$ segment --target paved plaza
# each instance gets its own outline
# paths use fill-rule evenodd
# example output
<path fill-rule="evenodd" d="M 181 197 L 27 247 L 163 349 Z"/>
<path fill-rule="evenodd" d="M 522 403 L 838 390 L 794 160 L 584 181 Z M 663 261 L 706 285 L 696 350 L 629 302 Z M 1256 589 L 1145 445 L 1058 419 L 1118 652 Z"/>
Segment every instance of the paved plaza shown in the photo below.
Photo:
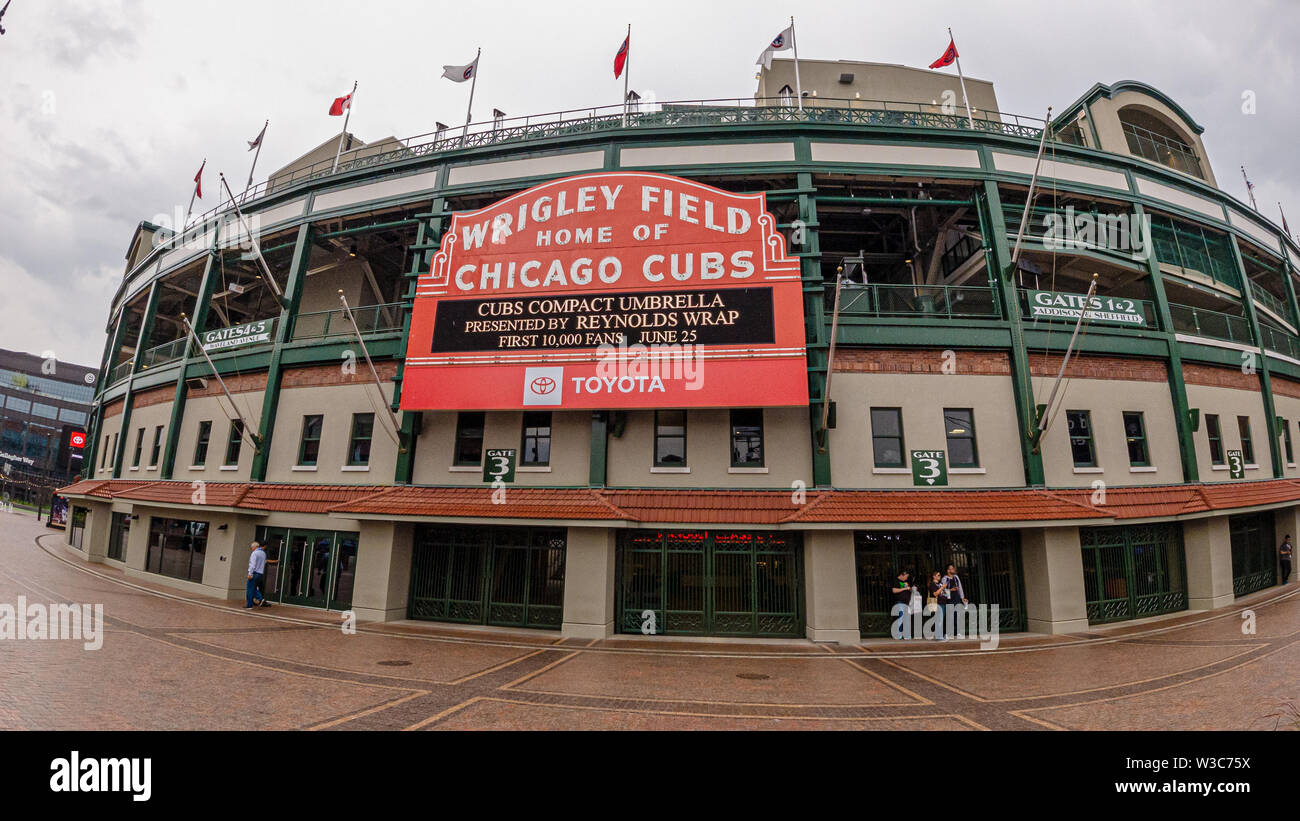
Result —
<path fill-rule="evenodd" d="M 351 636 L 339 628 L 338 614 L 292 607 L 244 612 L 241 603 L 198 597 L 72 558 L 59 531 L 47 530 L 29 515 L 0 514 L 0 604 L 67 602 L 104 605 L 103 648 L 89 651 L 77 640 L 0 640 L 0 729 L 102 729 L 880 729 L 1272 729 L 1287 700 L 1300 700 L 1300 584 L 1274 588 L 1240 599 L 1234 607 L 1065 636 L 1008 635 L 994 651 L 980 651 L 975 643 L 869 641 L 860 646 L 821 645 L 799 640 L 754 642 L 623 637 L 595 641 L 564 639 L 552 632 L 488 630 L 415 622 L 363 625 Z M 1242 634 L 1244 608 L 1254 611 L 1255 634 Z"/>

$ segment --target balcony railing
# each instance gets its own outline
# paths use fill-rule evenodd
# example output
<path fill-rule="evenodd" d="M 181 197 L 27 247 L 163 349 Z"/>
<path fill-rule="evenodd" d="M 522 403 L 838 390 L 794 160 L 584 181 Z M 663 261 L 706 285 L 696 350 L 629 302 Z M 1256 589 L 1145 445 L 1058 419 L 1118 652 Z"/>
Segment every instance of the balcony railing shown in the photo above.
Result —
<path fill-rule="evenodd" d="M 333 157 L 276 176 L 235 195 L 241 207 L 268 194 L 338 173 L 378 167 L 458 149 L 617 130 L 759 123 L 833 123 L 864 126 L 888 126 L 961 130 L 973 128 L 963 109 L 947 114 L 940 105 L 854 99 L 805 98 L 802 111 L 792 98 L 721 98 L 704 100 L 601 106 L 485 121 L 343 151 L 336 166 Z M 1038 139 L 1045 124 L 1042 119 L 994 111 L 975 111 L 972 118 L 974 131 Z M 190 221 L 202 223 L 231 208 L 228 200 Z"/>
<path fill-rule="evenodd" d="M 170 342 L 148 349 L 140 355 L 141 370 L 146 369 L 180 359 L 184 356 L 187 337 L 181 337 Z"/>
<path fill-rule="evenodd" d="M 1261 323 L 1260 328 L 1261 340 L 1264 348 L 1290 357 L 1294 359 L 1300 359 L 1300 340 L 1287 332 Z"/>
<path fill-rule="evenodd" d="M 840 309 L 842 317 L 941 317 L 947 319 L 1000 319 L 1002 315 L 998 301 L 992 288 L 987 286 L 962 286 L 883 284 L 846 284 L 841 292 Z M 827 289 L 828 299 L 833 301 L 833 285 Z"/>
<path fill-rule="evenodd" d="M 1288 323 L 1292 321 L 1291 313 L 1286 303 L 1264 288 L 1256 284 L 1252 284 L 1251 293 L 1256 302 L 1269 309 L 1280 319 Z"/>
<path fill-rule="evenodd" d="M 294 341 L 349 336 L 355 335 L 352 325 L 348 320 L 343 309 L 299 314 L 295 322 L 292 337 Z M 400 331 L 402 327 L 404 303 L 388 303 L 369 306 L 355 307 L 351 309 L 358 328 L 363 335 Z"/>
<path fill-rule="evenodd" d="M 1130 152 L 1135 155 L 1204 180 L 1199 159 L 1189 146 L 1164 136 L 1127 122 L 1121 124 Z"/>
<path fill-rule="evenodd" d="M 109 372 L 108 384 L 113 384 L 127 377 L 131 372 L 134 363 L 134 359 L 129 359 L 111 368 Z"/>
<path fill-rule="evenodd" d="M 1249 345 L 1253 344 L 1248 322 L 1244 317 L 1186 305 L 1173 303 L 1169 305 L 1174 331 L 1192 335 L 1207 337 Z"/>

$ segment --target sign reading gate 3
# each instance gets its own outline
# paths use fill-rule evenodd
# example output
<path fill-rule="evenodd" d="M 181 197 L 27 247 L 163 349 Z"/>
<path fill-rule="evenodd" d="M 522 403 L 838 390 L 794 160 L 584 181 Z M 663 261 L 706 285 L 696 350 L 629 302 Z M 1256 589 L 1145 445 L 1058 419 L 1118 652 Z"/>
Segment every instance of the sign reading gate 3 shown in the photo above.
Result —
<path fill-rule="evenodd" d="M 401 401 L 403 409 L 621 408 L 791 406 L 808 403 L 799 261 L 786 257 L 785 244 L 761 194 L 739 195 L 676 177 L 646 173 L 615 172 L 571 177 L 536 186 L 480 210 L 456 213 L 428 272 L 418 279 Z"/>

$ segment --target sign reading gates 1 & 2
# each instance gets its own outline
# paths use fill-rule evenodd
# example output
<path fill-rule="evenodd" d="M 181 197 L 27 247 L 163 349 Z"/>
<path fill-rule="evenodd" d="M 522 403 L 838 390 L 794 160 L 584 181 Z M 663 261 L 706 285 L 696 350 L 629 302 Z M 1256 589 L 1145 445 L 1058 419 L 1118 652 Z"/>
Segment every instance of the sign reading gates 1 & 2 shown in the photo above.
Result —
<path fill-rule="evenodd" d="M 406 358 L 401 404 L 403 409 L 619 408 L 793 406 L 809 402 L 799 261 L 789 257 L 762 194 L 739 195 L 676 177 L 650 173 L 612 172 L 570 177 L 536 186 L 480 210 L 456 213 L 428 272 L 418 280 Z"/>
<path fill-rule="evenodd" d="M 1137 300 L 1118 297 L 1094 296 L 1089 299 L 1085 294 L 1029 290 L 1028 295 L 1031 318 L 1078 320 L 1087 302 L 1087 321 L 1094 323 L 1114 324 L 1144 327 L 1146 322 L 1142 303 Z"/>

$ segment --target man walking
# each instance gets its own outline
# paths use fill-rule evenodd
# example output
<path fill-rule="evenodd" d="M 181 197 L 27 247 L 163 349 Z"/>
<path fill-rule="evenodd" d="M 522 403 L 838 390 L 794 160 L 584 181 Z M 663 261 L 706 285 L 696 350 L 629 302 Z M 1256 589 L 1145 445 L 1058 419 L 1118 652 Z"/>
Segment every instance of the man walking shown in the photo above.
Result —
<path fill-rule="evenodd" d="M 1282 543 L 1279 549 L 1282 577 L 1281 584 L 1287 584 L 1292 570 L 1292 559 L 1293 549 L 1290 539 L 1290 535 L 1286 534 Z"/>
<path fill-rule="evenodd" d="M 246 610 L 255 606 L 265 607 L 270 606 L 265 599 L 262 589 L 267 559 L 265 551 L 260 543 L 255 540 L 251 544 L 252 550 L 249 562 L 246 589 Z"/>
<path fill-rule="evenodd" d="M 954 624 L 950 626 L 946 635 L 951 638 L 954 634 L 954 628 L 965 623 L 957 608 L 957 605 L 969 604 L 961 580 L 957 573 L 955 565 L 949 564 L 941 581 L 945 589 L 944 593 L 940 598 L 940 606 L 947 626 L 949 618 L 954 620 Z"/>

